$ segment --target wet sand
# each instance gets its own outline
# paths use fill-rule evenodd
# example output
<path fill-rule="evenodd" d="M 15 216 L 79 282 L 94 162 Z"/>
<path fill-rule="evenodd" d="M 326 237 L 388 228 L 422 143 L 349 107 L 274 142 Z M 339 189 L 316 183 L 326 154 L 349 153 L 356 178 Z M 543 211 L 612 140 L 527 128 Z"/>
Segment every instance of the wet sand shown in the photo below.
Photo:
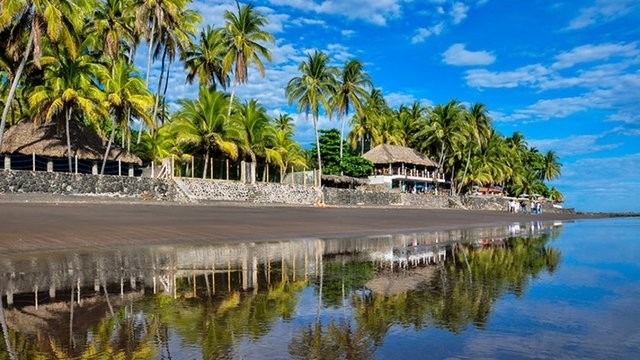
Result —
<path fill-rule="evenodd" d="M 385 208 L 330 208 L 259 206 L 248 206 L 241 204 L 212 203 L 203 205 L 191 205 L 153 202 L 83 198 L 77 199 L 70 198 L 14 196 L 9 198 L 5 196 L 0 198 L 0 253 L 8 254 L 13 252 L 59 250 L 78 248 L 108 248 L 118 246 L 172 245 L 179 244 L 215 244 L 251 241 L 286 240 L 301 238 L 330 238 L 430 231 L 503 224 L 519 221 L 533 221 L 568 220 L 593 217 L 582 214 L 511 214 L 504 212 L 439 209 Z"/>

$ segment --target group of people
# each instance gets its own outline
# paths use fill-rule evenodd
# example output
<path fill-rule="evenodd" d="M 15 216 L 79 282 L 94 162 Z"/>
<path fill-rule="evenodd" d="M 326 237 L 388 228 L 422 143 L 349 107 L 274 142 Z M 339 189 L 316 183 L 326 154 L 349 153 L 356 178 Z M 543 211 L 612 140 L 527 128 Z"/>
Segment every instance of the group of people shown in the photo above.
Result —
<path fill-rule="evenodd" d="M 508 213 L 515 213 L 522 212 L 523 214 L 527 213 L 527 201 L 522 199 L 519 203 L 516 199 L 513 199 L 508 201 Z M 537 201 L 531 201 L 530 206 L 531 214 L 542 214 L 542 206 L 541 202 Z"/>

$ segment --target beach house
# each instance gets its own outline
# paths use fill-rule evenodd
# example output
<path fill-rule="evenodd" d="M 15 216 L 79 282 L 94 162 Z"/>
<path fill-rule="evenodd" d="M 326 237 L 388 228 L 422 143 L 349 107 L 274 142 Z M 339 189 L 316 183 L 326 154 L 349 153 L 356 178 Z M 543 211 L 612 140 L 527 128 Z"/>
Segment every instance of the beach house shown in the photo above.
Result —
<path fill-rule="evenodd" d="M 443 174 L 439 173 L 437 164 L 421 153 L 414 149 L 402 146 L 385 144 L 382 144 L 375 147 L 363 155 L 364 158 L 370 160 L 374 165 L 374 174 L 369 177 L 369 184 L 382 184 L 392 190 L 404 192 L 436 192 L 438 188 L 443 186 L 447 183 Z"/>

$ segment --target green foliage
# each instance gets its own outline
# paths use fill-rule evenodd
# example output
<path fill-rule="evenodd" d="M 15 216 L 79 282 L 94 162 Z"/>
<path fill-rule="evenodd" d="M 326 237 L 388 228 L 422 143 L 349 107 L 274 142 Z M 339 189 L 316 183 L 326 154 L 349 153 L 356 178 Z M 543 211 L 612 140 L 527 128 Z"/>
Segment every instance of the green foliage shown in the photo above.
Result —
<path fill-rule="evenodd" d="M 329 175 L 343 175 L 357 177 L 367 176 L 373 172 L 373 165 L 370 161 L 363 158 L 350 149 L 346 149 L 341 162 L 340 157 L 340 132 L 336 128 L 327 130 L 320 130 L 319 140 L 321 149 L 321 155 L 323 167 L 323 173 Z M 314 158 L 318 155 L 315 146 L 310 150 Z"/>

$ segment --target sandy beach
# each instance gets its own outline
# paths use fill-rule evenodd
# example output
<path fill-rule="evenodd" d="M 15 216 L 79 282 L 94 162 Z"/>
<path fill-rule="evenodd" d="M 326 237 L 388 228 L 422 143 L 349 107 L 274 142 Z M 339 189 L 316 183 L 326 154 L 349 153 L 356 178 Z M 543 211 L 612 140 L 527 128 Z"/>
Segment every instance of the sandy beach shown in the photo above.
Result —
<path fill-rule="evenodd" d="M 2 195 L 0 199 L 0 252 L 4 253 L 82 248 L 103 248 L 132 245 L 136 246 L 155 245 L 230 243 L 244 241 L 262 241 L 304 238 L 325 238 L 376 235 L 428 231 L 503 224 L 526 221 L 574 220 L 593 216 L 578 214 L 510 214 L 505 212 L 440 209 L 385 208 L 324 208 L 304 207 L 248 206 L 241 204 L 212 203 L 195 205 L 120 199 L 16 195 Z"/>

